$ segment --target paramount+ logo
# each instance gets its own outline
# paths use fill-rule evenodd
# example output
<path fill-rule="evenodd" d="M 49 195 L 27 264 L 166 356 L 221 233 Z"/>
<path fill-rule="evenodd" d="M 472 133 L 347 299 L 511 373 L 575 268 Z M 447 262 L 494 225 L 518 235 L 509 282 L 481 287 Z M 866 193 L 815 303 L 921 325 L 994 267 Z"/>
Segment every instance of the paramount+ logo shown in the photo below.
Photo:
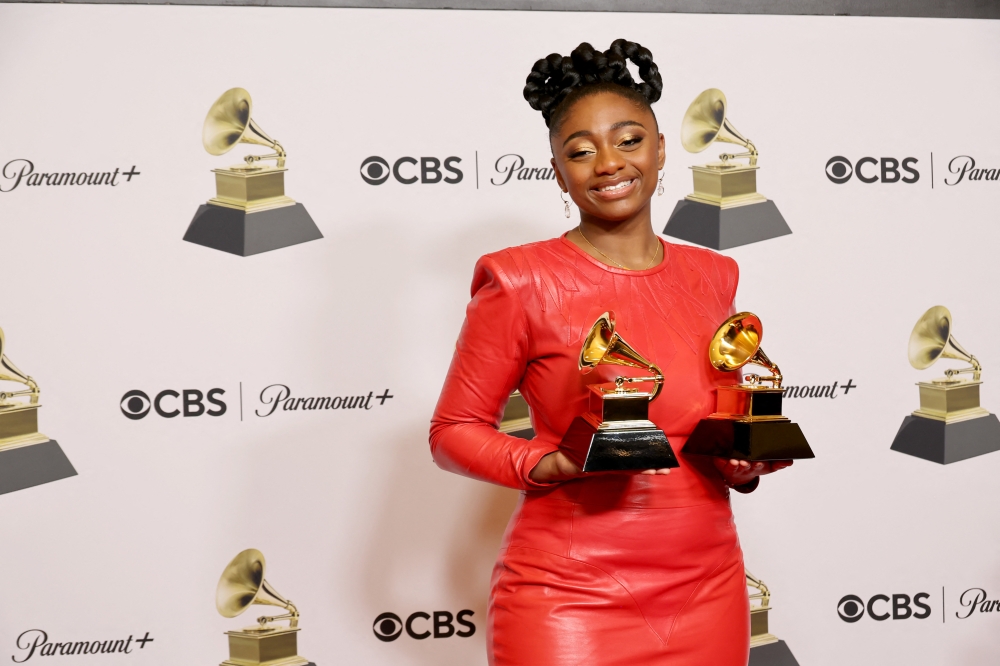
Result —
<path fill-rule="evenodd" d="M 403 185 L 444 183 L 449 184 L 459 184 L 463 179 L 464 175 L 458 165 L 463 160 L 455 155 L 442 159 L 435 157 L 422 157 L 418 158 L 406 156 L 398 158 L 391 164 L 384 158 L 377 156 L 370 156 L 363 161 L 360 168 L 360 175 L 365 182 L 371 185 L 381 185 L 387 182 L 390 177 Z"/>
<path fill-rule="evenodd" d="M 390 612 L 385 612 L 376 617 L 373 624 L 373 633 L 381 642 L 393 642 L 405 634 L 414 640 L 422 640 L 433 637 L 434 639 L 456 637 L 468 638 L 475 634 L 476 626 L 468 619 L 474 615 L 474 611 L 466 609 L 454 614 L 447 611 L 436 611 L 429 613 L 418 611 L 410 614 L 405 621 L 397 614 Z"/>
<path fill-rule="evenodd" d="M 876 158 L 872 157 L 863 157 L 852 163 L 848 158 L 841 156 L 834 156 L 828 160 L 825 169 L 828 179 L 835 184 L 845 184 L 854 177 L 863 183 L 870 184 L 878 182 L 887 184 L 896 183 L 914 184 L 919 180 L 920 175 L 915 166 L 919 160 L 914 157 L 899 158 L 887 157 Z"/>
<path fill-rule="evenodd" d="M 838 602 L 837 611 L 840 618 L 846 623 L 855 623 L 863 619 L 866 615 L 873 620 L 881 622 L 888 620 L 927 619 L 931 614 L 931 607 L 925 602 L 930 598 L 930 594 L 921 592 L 912 596 L 905 594 L 875 594 L 866 601 L 856 595 L 850 594 L 845 596 Z"/>

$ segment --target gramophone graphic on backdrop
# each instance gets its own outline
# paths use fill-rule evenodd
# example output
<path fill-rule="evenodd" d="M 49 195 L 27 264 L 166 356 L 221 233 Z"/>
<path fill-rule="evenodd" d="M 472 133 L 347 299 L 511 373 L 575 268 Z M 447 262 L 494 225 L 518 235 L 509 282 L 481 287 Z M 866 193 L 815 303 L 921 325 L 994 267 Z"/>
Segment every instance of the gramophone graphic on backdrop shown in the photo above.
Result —
<path fill-rule="evenodd" d="M 251 116 L 252 102 L 249 92 L 241 88 L 234 88 L 225 92 L 211 107 L 204 122 L 202 139 L 205 150 L 213 155 L 223 155 L 240 143 L 267 146 L 276 152 L 265 155 L 247 155 L 242 164 L 215 170 L 217 196 L 200 206 L 185 235 L 183 240 L 244 257 L 322 238 L 321 233 L 303 205 L 286 196 L 284 190 L 285 163 L 287 155 L 283 147 L 259 127 Z M 275 160 L 275 165 L 259 165 L 260 160 Z"/>
<path fill-rule="evenodd" d="M 748 152 L 737 154 L 720 154 L 720 161 L 693 167 L 694 192 L 678 202 L 664 230 L 663 234 L 719 250 L 753 243 L 792 233 L 774 203 L 756 192 L 756 179 L 758 152 L 753 143 L 738 132 L 727 117 L 727 101 L 723 91 L 713 88 L 704 91 L 691 103 L 682 121 L 681 142 L 686 151 L 700 153 L 716 141 L 744 146 Z M 746 164 L 731 160 L 748 159 Z"/>
<path fill-rule="evenodd" d="M 270 605 L 285 609 L 287 613 L 276 616 L 263 616 L 257 619 L 257 625 L 234 631 L 228 631 L 230 657 L 220 666 L 315 666 L 315 664 L 297 654 L 297 640 L 299 613 L 294 604 L 275 591 L 264 577 L 266 562 L 262 553 L 255 549 L 247 549 L 238 554 L 227 566 L 221 576 L 216 590 L 216 602 L 218 613 L 227 618 L 233 618 L 241 614 L 252 605 Z M 272 624 L 277 620 L 289 620 L 288 626 Z"/>
<path fill-rule="evenodd" d="M 38 415 L 40 390 L 36 381 L 17 368 L 6 354 L 4 332 L 0 328 L 0 382 L 14 382 L 26 387 L 15 391 L 0 391 L 0 495 L 76 475 L 77 473 L 57 442 L 38 432 Z"/>
<path fill-rule="evenodd" d="M 980 405 L 980 391 L 982 367 L 978 360 L 961 346 L 952 334 L 952 315 L 945 306 L 934 306 L 924 313 L 913 328 L 908 345 L 909 363 L 918 370 L 927 369 L 941 358 L 965 361 L 970 367 L 959 369 L 947 368 L 944 376 L 927 382 L 918 382 L 920 403 L 920 408 L 904 418 L 890 449 L 942 464 L 951 463 L 1000 450 L 1000 421 Z M 972 375 L 970 379 L 961 375 Z"/>
<path fill-rule="evenodd" d="M 750 625 L 751 633 L 749 666 L 800 666 L 786 643 L 770 633 L 768 615 L 771 608 L 770 602 L 771 596 L 770 590 L 764 582 L 745 569 L 746 584 L 748 589 L 753 591 L 749 593 L 750 607 Z"/>

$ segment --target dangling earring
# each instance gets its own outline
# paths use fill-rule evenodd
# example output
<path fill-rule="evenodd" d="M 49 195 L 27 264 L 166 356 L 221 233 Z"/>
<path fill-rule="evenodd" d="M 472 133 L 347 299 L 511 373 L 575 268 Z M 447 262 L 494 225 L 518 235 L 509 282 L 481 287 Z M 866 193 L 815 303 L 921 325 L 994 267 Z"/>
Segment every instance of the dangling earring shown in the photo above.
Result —
<path fill-rule="evenodd" d="M 657 194 L 658 196 L 662 196 L 664 192 L 664 188 L 662 182 L 663 178 L 663 174 L 661 174 L 659 179 L 658 182 Z"/>
<path fill-rule="evenodd" d="M 566 219 L 570 218 L 571 213 L 570 208 L 570 201 L 566 200 L 562 191 L 560 191 L 560 197 L 564 204 L 564 212 Z"/>

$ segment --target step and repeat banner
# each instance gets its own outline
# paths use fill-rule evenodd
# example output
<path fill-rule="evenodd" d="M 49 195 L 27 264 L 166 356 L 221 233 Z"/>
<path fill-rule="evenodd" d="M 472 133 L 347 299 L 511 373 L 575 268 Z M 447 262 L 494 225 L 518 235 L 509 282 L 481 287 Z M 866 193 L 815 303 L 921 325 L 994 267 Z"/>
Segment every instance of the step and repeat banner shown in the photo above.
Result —
<path fill-rule="evenodd" d="M 18 664 L 214 664 L 218 663 L 484 665 L 489 572 L 518 493 L 439 471 L 426 445 L 429 422 L 463 320 L 473 266 L 482 253 L 559 235 L 577 223 L 564 217 L 543 121 L 521 97 L 533 61 L 587 41 L 603 49 L 620 36 L 649 47 L 664 77 L 664 97 L 654 106 L 667 146 L 663 196 L 654 199 L 653 221 L 659 233 L 694 187 L 691 168 L 740 147 L 715 143 L 696 155 L 681 146 L 681 125 L 691 101 L 709 88 L 724 92 L 726 120 L 760 150 L 755 187 L 787 227 L 757 227 L 735 207 L 719 207 L 721 233 L 670 230 L 668 240 L 715 246 L 741 265 L 737 306 L 762 318 L 767 353 L 785 372 L 785 414 L 801 426 L 817 457 L 764 479 L 756 493 L 732 499 L 748 569 L 770 589 L 769 629 L 802 666 L 868 665 L 979 666 L 1000 658 L 1000 434 L 1000 315 L 995 294 L 1000 218 L 1000 137 L 990 129 L 1000 98 L 1000 22 L 932 19 L 405 10 L 0 4 L 0 350 L 0 657 Z M 252 629 L 262 613 L 285 627 L 272 635 Z"/>

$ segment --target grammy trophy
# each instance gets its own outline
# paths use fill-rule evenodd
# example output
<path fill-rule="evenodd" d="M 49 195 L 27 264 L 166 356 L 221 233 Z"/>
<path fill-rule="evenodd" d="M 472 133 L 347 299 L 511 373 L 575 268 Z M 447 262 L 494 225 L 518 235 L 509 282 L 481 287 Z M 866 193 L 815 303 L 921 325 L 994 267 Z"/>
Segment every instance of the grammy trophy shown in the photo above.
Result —
<path fill-rule="evenodd" d="M 768 614 L 771 609 L 770 600 L 771 594 L 766 584 L 745 569 L 746 586 L 754 591 L 749 594 L 750 608 L 750 655 L 748 666 L 799 666 L 797 661 L 785 642 L 770 633 L 769 628 Z"/>
<path fill-rule="evenodd" d="M 746 375 L 747 384 L 717 387 L 717 411 L 698 423 L 684 447 L 684 453 L 757 461 L 811 458 L 815 457 L 799 427 L 782 414 L 782 376 L 778 367 L 764 353 L 760 346 L 763 330 L 759 318 L 752 313 L 744 312 L 730 317 L 719 328 L 710 342 L 708 353 L 710 363 L 718 370 L 731 373 L 751 363 L 769 369 L 770 376 Z M 761 382 L 770 382 L 771 386 L 763 386 Z"/>
<path fill-rule="evenodd" d="M 753 143 L 738 132 L 727 117 L 727 99 L 722 91 L 714 88 L 703 91 L 691 104 L 682 120 L 681 141 L 686 151 L 694 153 L 701 152 L 717 141 L 743 146 L 748 151 L 740 154 L 723 153 L 718 162 L 693 167 L 694 192 L 678 202 L 664 230 L 664 234 L 715 249 L 725 249 L 748 244 L 791 233 L 790 229 L 773 202 L 760 195 L 756 189 L 756 180 L 758 152 Z M 747 164 L 731 161 L 746 158 Z"/>
<path fill-rule="evenodd" d="M 12 382 L 22 385 L 23 389 L 10 391 L 0 390 L 0 494 L 11 492 L 76 475 L 77 473 L 57 442 L 38 432 L 38 417 L 40 389 L 36 381 L 18 369 L 7 355 L 5 350 L 6 342 L 4 332 L 0 328 L 0 382 Z"/>
<path fill-rule="evenodd" d="M 211 107 L 204 122 L 202 140 L 205 150 L 212 155 L 223 155 L 240 143 L 268 146 L 275 152 L 265 155 L 247 155 L 242 164 L 215 170 L 217 195 L 199 208 L 184 237 L 186 241 L 242 256 L 248 256 L 322 238 L 322 234 L 303 206 L 285 195 L 284 184 L 286 153 L 282 145 L 264 132 L 251 116 L 252 101 L 248 92 L 240 87 L 225 92 Z M 274 166 L 257 164 L 263 160 L 275 160 Z"/>
<path fill-rule="evenodd" d="M 275 606 L 285 609 L 286 613 L 276 616 L 264 616 L 257 619 L 258 624 L 241 630 L 228 631 L 230 657 L 220 666 L 316 666 L 297 654 L 297 640 L 299 613 L 294 605 L 275 591 L 264 577 L 266 563 L 263 554 L 255 549 L 247 549 L 238 554 L 227 566 L 221 576 L 217 587 L 216 604 L 218 612 L 226 618 L 236 617 L 254 604 Z M 289 625 L 272 624 L 277 620 L 289 620 Z"/>
<path fill-rule="evenodd" d="M 945 369 L 945 376 L 926 382 L 918 382 L 920 403 L 920 408 L 905 418 L 892 444 L 890 449 L 942 464 L 951 463 L 1000 450 L 1000 422 L 995 415 L 980 406 L 980 391 L 982 367 L 978 360 L 961 346 L 952 334 L 952 315 L 945 306 L 934 306 L 924 313 L 914 327 L 909 340 L 908 355 L 910 365 L 919 370 L 926 369 L 942 358 L 965 361 L 970 366 L 962 369 Z"/>
<path fill-rule="evenodd" d="M 560 449 L 586 472 L 618 470 L 637 470 L 671 468 L 680 466 L 665 435 L 648 417 L 649 404 L 660 392 L 664 379 L 660 369 L 637 352 L 616 333 L 614 313 L 610 311 L 601 315 L 592 327 L 582 347 L 579 358 L 579 369 L 586 375 L 600 365 L 616 365 L 641 369 L 653 375 L 640 377 L 617 377 L 614 383 L 589 385 L 589 410 L 575 419 L 560 444 Z M 625 383 L 653 383 L 651 392 L 626 387 Z"/>

